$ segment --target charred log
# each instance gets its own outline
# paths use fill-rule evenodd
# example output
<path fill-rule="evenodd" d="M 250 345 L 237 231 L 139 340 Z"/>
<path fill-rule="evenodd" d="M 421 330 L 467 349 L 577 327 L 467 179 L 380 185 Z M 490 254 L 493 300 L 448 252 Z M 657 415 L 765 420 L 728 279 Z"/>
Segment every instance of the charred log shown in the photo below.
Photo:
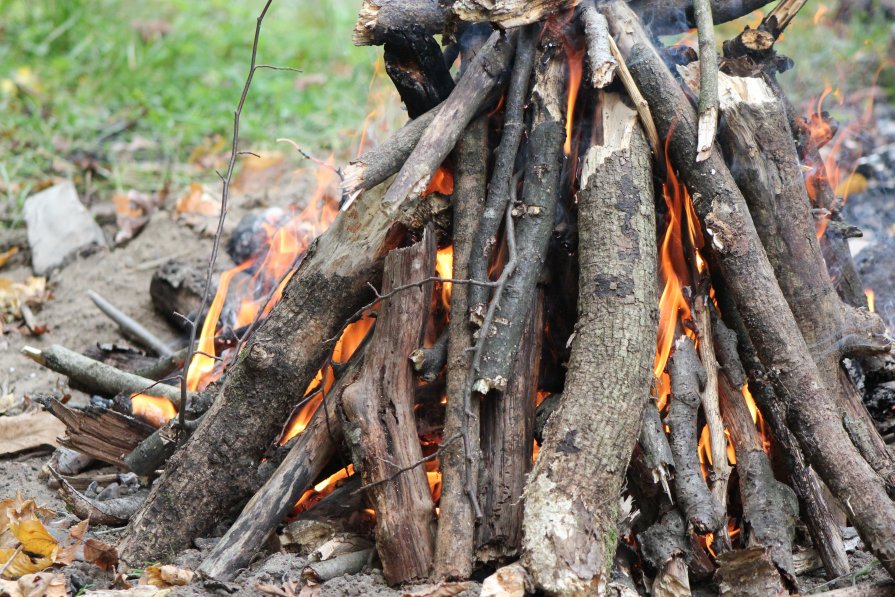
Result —
<path fill-rule="evenodd" d="M 418 29 L 412 29 L 389 35 L 384 47 L 385 69 L 397 89 L 411 119 L 415 119 L 438 105 L 449 96 L 454 87 L 454 82 L 438 43 L 429 35 Z"/>

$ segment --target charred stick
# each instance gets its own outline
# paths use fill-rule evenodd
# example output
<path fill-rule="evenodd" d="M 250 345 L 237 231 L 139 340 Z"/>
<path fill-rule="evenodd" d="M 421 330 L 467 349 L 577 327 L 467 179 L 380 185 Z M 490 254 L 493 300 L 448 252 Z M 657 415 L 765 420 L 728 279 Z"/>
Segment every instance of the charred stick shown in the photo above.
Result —
<path fill-rule="evenodd" d="M 703 161 L 709 157 L 713 147 L 718 121 L 718 59 L 714 35 L 714 24 L 712 18 L 710 0 L 693 0 L 693 7 L 697 26 L 699 50 L 700 84 L 697 112 L 698 116 L 697 150 L 696 161 Z"/>
<path fill-rule="evenodd" d="M 503 562 L 519 557 L 522 544 L 523 498 L 525 483 L 532 466 L 533 432 L 544 323 L 544 292 L 537 289 L 534 304 L 529 312 L 513 372 L 505 391 L 492 393 L 481 404 L 481 426 L 482 468 L 479 486 L 480 501 L 484 516 L 476 531 L 476 555 L 480 562 Z"/>
<path fill-rule="evenodd" d="M 440 6 L 439 0 L 363 0 L 353 34 L 354 45 L 381 45 L 394 36 L 409 31 L 417 31 L 429 35 L 439 34 L 445 31 L 449 19 L 448 10 Z"/>
<path fill-rule="evenodd" d="M 668 368 L 671 384 L 671 404 L 665 421 L 670 429 L 670 445 L 675 464 L 675 496 L 689 526 L 699 533 L 716 532 L 725 525 L 724 513 L 710 492 L 702 475 L 697 457 L 698 447 L 697 413 L 706 381 L 705 370 L 697 355 L 693 342 L 687 336 L 682 336 L 675 341 L 675 348 L 669 360 Z"/>
<path fill-rule="evenodd" d="M 69 380 L 90 391 L 111 397 L 120 393 L 141 394 L 165 398 L 177 404 L 180 398 L 180 389 L 124 371 L 87 357 L 58 345 L 54 345 L 44 349 L 39 349 L 27 346 L 22 349 L 24 356 L 53 371 L 67 376 Z"/>
<path fill-rule="evenodd" d="M 747 55 L 759 59 L 767 57 L 772 53 L 772 47 L 784 30 L 802 7 L 806 4 L 807 0 L 781 0 L 769 14 L 765 16 L 757 28 L 753 29 L 747 25 L 743 32 L 732 40 L 725 42 L 725 54 L 732 57 Z"/>
<path fill-rule="evenodd" d="M 385 69 L 397 89 L 411 119 L 415 119 L 438 105 L 449 96 L 454 87 L 454 82 L 439 45 L 432 36 L 418 29 L 410 29 L 390 35 L 384 45 Z"/>
<path fill-rule="evenodd" d="M 828 275 L 815 232 L 809 201 L 797 155 L 788 126 L 785 107 L 761 78 L 740 78 L 722 75 L 724 126 L 719 139 L 731 166 L 733 177 L 742 193 L 782 292 L 812 356 L 824 385 L 846 414 L 845 426 L 851 428 L 852 439 L 865 458 L 891 488 L 895 488 L 895 464 L 874 425 L 859 394 L 840 366 L 841 354 L 838 343 L 853 332 L 857 320 L 848 317 Z M 869 318 L 866 331 L 871 332 Z"/>
<path fill-rule="evenodd" d="M 434 549 L 434 506 L 425 471 L 413 464 L 423 460 L 413 412 L 416 381 L 407 357 L 418 346 L 424 336 L 433 285 L 429 283 L 391 296 L 382 302 L 361 372 L 356 381 L 346 388 L 341 401 L 344 435 L 351 448 L 355 469 L 363 474 L 364 486 L 376 513 L 376 546 L 387 582 L 394 584 L 429 577 Z M 383 295 L 394 289 L 424 280 L 433 274 L 435 262 L 435 238 L 431 229 L 427 229 L 419 243 L 410 247 L 391 251 L 384 262 Z"/>
<path fill-rule="evenodd" d="M 653 0 L 632 0 L 630 6 L 655 35 L 669 35 L 685 32 L 697 26 L 695 14 L 694 0 L 664 0 L 660 2 Z M 768 4 L 773 0 L 745 0 L 734 2 L 727 0 L 710 0 L 713 23 L 717 25 L 738 19 Z"/>
<path fill-rule="evenodd" d="M 342 184 L 343 192 L 351 197 L 377 186 L 399 171 L 410 155 L 426 129 L 431 125 L 441 106 L 437 106 L 424 114 L 407 123 L 383 143 L 359 156 L 342 169 L 343 177 Z"/>
<path fill-rule="evenodd" d="M 448 341 L 449 335 L 447 332 L 443 332 L 431 347 L 422 347 L 415 350 L 410 354 L 409 359 L 419 379 L 425 382 L 432 382 L 439 376 L 444 368 L 448 358 Z M 456 274 L 456 241 L 455 239 L 454 256 L 454 270 Z M 456 191 L 456 186 L 453 200 L 455 212 L 457 210 Z M 453 292 L 458 291 L 455 288 Z"/>
<path fill-rule="evenodd" d="M 495 152 L 495 160 L 492 177 L 488 185 L 486 202 L 477 231 L 473 237 L 469 263 L 469 278 L 483 282 L 488 279 L 488 269 L 498 243 L 497 234 L 516 184 L 514 173 L 517 155 L 525 127 L 523 119 L 525 104 L 528 96 L 537 40 L 541 27 L 533 25 L 524 29 L 518 36 L 516 54 L 508 87 L 503 129 L 501 140 Z M 473 286 L 469 289 L 468 306 L 473 324 L 480 326 L 486 309 L 490 291 L 487 287 Z"/>
<path fill-rule="evenodd" d="M 718 383 L 719 377 L 711 324 L 709 296 L 697 296 L 694 315 L 700 330 L 698 351 L 706 376 L 705 390 L 702 394 L 701 401 L 710 435 L 711 471 L 709 475 L 709 484 L 714 501 L 723 511 L 727 511 L 727 491 L 731 468 L 727 458 L 727 442 L 720 408 Z M 731 544 L 724 524 L 715 537 L 723 549 L 729 549 Z"/>
<path fill-rule="evenodd" d="M 440 458 L 442 474 L 442 488 L 433 569 L 433 578 L 468 578 L 473 570 L 475 517 L 474 508 L 467 495 L 467 485 L 477 492 L 481 454 L 479 439 L 479 401 L 465 402 L 471 358 L 469 348 L 473 343 L 472 330 L 466 316 L 470 296 L 480 287 L 473 285 L 454 285 L 451 296 L 451 318 L 445 335 L 447 367 L 447 399 L 443 437 L 463 436 L 464 442 L 454 442 L 445 448 Z M 475 231 L 482 216 L 488 169 L 488 123 L 486 117 L 480 117 L 471 123 L 460 140 L 454 153 L 455 182 L 453 199 L 453 278 L 470 278 L 470 254 L 475 241 Z"/>
<path fill-rule="evenodd" d="M 689 577 L 687 565 L 690 551 L 688 526 L 677 509 L 672 509 L 663 515 L 660 520 L 641 533 L 637 537 L 644 559 L 658 571 L 653 583 L 653 593 L 659 595 L 690 595 Z"/>
<path fill-rule="evenodd" d="M 617 539 L 617 503 L 634 446 L 650 386 L 657 329 L 656 312 L 656 252 L 651 161 L 648 146 L 634 113 L 617 94 L 604 94 L 601 113 L 604 143 L 590 148 L 584 160 L 579 195 L 579 246 L 580 262 L 578 316 L 561 404 L 547 422 L 540 453 L 526 484 L 523 523 L 523 562 L 539 587 L 549 594 L 578 595 L 599 594 L 601 586 L 607 583 Z"/>
<path fill-rule="evenodd" d="M 546 260 L 546 253 L 553 229 L 566 132 L 564 123 L 566 80 L 565 54 L 555 50 L 560 44 L 549 32 L 541 37 L 530 101 L 533 113 L 521 202 L 510 206 L 518 249 L 518 261 L 500 297 L 495 297 L 497 314 L 490 329 L 482 328 L 480 334 L 484 336 L 480 360 L 474 372 L 474 392 L 484 395 L 493 390 L 504 391 L 513 367 L 527 316 L 535 295 L 535 289 Z"/>
<path fill-rule="evenodd" d="M 611 51 L 609 37 L 608 24 L 604 16 L 599 13 L 593 4 L 587 2 L 581 6 L 580 18 L 584 27 L 589 77 L 589 82 L 593 88 L 602 89 L 613 81 L 618 64 Z"/>
<path fill-rule="evenodd" d="M 302 495 L 317 479 L 334 456 L 342 439 L 342 430 L 337 406 L 346 388 L 357 379 L 362 361 L 356 360 L 330 390 L 304 430 L 298 435 L 288 453 L 276 470 L 246 505 L 238 518 L 201 564 L 197 571 L 202 575 L 224 581 L 232 579 L 238 571 L 246 566 L 264 543 L 270 533 L 283 519 Z"/>
<path fill-rule="evenodd" d="M 774 374 L 771 379 L 777 397 L 784 401 L 792 431 L 808 454 L 814 467 L 839 499 L 849 505 L 853 521 L 865 543 L 891 573 L 895 573 L 895 505 L 888 496 L 886 484 L 853 445 L 839 418 L 839 403 L 827 393 L 821 376 L 776 279 L 744 200 L 719 151 L 715 150 L 704 162 L 695 162 L 696 116 L 679 85 L 658 54 L 636 18 L 622 1 L 601 5 L 636 81 L 648 99 L 660 133 L 669 139 L 669 158 L 690 190 L 695 211 L 699 215 L 722 276 L 743 318 L 750 323 L 750 334 L 761 360 Z"/>
<path fill-rule="evenodd" d="M 518 30 L 495 31 L 481 50 L 469 64 L 450 96 L 443 104 L 437 115 L 426 129 L 389 188 L 384 199 L 385 204 L 402 204 L 420 197 L 434 173 L 448 155 L 467 126 L 480 110 L 494 100 L 503 84 L 512 59 Z"/>
<path fill-rule="evenodd" d="M 719 380 L 722 414 L 729 430 L 736 455 L 740 492 L 743 508 L 744 529 L 748 546 L 760 546 L 766 548 L 773 562 L 787 577 L 789 583 L 795 583 L 795 574 L 792 556 L 792 545 L 798 513 L 798 500 L 792 489 L 775 479 L 770 463 L 741 389 L 746 385 L 746 375 L 738 356 L 736 345 L 736 336 L 719 318 L 714 317 L 712 334 L 718 347 L 717 353 L 721 360 L 722 374 Z M 719 347 L 723 343 L 727 345 L 723 348 Z"/>
<path fill-rule="evenodd" d="M 156 472 L 176 450 L 178 443 L 178 431 L 176 427 L 176 419 L 172 419 L 144 440 L 122 460 L 129 470 L 141 476 L 149 476 Z"/>
<path fill-rule="evenodd" d="M 173 351 L 160 339 L 132 318 L 123 313 L 103 297 L 92 290 L 88 290 L 87 294 L 97 307 L 120 327 L 123 333 L 153 351 L 158 355 L 164 357 L 169 357 L 173 355 Z"/>

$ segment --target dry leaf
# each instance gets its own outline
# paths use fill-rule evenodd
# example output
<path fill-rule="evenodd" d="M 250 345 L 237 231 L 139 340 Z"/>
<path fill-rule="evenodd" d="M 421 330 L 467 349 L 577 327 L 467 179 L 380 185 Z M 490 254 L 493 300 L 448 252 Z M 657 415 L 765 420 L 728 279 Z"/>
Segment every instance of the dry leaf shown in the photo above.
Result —
<path fill-rule="evenodd" d="M 514 563 L 500 568 L 493 574 L 485 579 L 482 585 L 480 597 L 524 597 L 527 589 L 533 588 L 531 581 L 525 569 L 519 563 Z"/>
<path fill-rule="evenodd" d="M 19 248 L 17 246 L 13 246 L 6 251 L 0 253 L 0 267 L 5 266 L 8 261 L 15 255 L 19 252 Z"/>
<path fill-rule="evenodd" d="M 451 597 L 465 591 L 473 588 L 474 584 L 470 581 L 456 582 L 451 582 L 445 581 L 434 585 L 428 585 L 417 589 L 408 593 L 404 593 L 403 597 Z"/>
<path fill-rule="evenodd" d="M 23 304 L 34 305 L 42 304 L 50 297 L 46 287 L 46 277 L 27 277 L 24 282 L 17 282 L 8 278 L 0 277 L 0 312 L 17 319 L 23 319 L 21 308 Z"/>
<path fill-rule="evenodd" d="M 41 411 L 11 416 L 0 416 L 0 455 L 11 454 L 45 445 L 54 447 L 58 445 L 57 438 L 63 435 L 65 431 L 65 425 L 50 413 L 45 411 Z"/>
<path fill-rule="evenodd" d="M 146 584 L 162 588 L 188 585 L 192 580 L 195 574 L 192 570 L 180 568 L 172 565 L 153 565 L 145 568 L 144 573 L 139 580 L 140 584 Z"/>
<path fill-rule="evenodd" d="M 38 574 L 28 574 L 15 581 L 8 581 L 0 579 L 0 597 L 67 597 L 68 592 L 64 575 L 60 574 L 42 573 Z"/>
<path fill-rule="evenodd" d="M 24 552 L 25 552 L 54 560 L 58 550 L 58 544 L 56 540 L 47 530 L 41 521 L 35 518 L 30 520 L 20 521 L 11 523 L 10 528 L 14 536 L 18 539 L 22 546 Z"/>
<path fill-rule="evenodd" d="M 115 194 L 112 199 L 116 214 L 116 223 L 119 229 L 115 236 L 115 243 L 120 244 L 136 236 L 145 226 L 154 212 L 159 208 L 163 197 L 159 194 L 149 194 L 132 190 L 124 194 Z"/>
<path fill-rule="evenodd" d="M 162 589 L 149 585 L 138 585 L 127 589 L 89 590 L 83 593 L 83 597 L 163 597 L 171 592 L 171 589 Z"/>
<path fill-rule="evenodd" d="M 211 192 L 203 185 L 199 183 L 192 183 L 187 193 L 178 200 L 175 206 L 175 210 L 178 215 L 179 219 L 202 234 L 212 236 L 215 231 L 218 217 L 220 213 L 220 198 Z"/>
<path fill-rule="evenodd" d="M 114 569 L 118 562 L 118 557 L 117 550 L 112 546 L 94 538 L 89 538 L 84 543 L 84 561 L 94 564 L 101 569 L 107 571 Z"/>
<path fill-rule="evenodd" d="M 297 593 L 301 583 L 297 580 L 286 580 L 281 587 L 267 583 L 258 583 L 255 588 L 263 593 L 277 597 L 297 597 L 300 595 L 304 595 L 304 589 Z"/>

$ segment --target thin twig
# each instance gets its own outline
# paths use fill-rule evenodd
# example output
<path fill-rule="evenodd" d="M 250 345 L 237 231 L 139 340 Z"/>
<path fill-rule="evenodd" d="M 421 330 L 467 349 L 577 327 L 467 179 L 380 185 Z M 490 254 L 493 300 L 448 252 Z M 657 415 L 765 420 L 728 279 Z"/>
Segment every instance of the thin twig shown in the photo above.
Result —
<path fill-rule="evenodd" d="M 420 459 L 415 462 L 400 469 L 388 477 L 362 486 L 352 492 L 351 496 L 379 485 L 387 483 L 395 479 L 400 475 L 436 458 L 445 450 L 448 445 L 461 438 L 461 435 L 455 435 L 443 441 L 433 453 Z"/>
<path fill-rule="evenodd" d="M 617 73 L 630 98 L 633 102 L 645 132 L 654 156 L 658 157 L 662 155 L 658 132 L 650 110 L 649 104 L 641 93 L 628 68 L 624 58 L 613 37 L 610 34 L 609 41 L 611 53 L 618 63 Z"/>

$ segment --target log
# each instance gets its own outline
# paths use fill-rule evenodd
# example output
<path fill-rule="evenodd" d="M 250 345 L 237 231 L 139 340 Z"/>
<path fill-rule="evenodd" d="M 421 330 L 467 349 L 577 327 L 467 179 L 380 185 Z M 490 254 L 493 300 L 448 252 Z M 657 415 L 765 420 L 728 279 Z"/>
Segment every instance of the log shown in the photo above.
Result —
<path fill-rule="evenodd" d="M 451 315 L 447 332 L 447 402 L 442 436 L 444 448 L 441 456 L 442 486 L 433 570 L 433 579 L 468 579 L 473 570 L 475 515 L 467 490 L 477 491 L 481 453 L 479 445 L 479 400 L 471 400 L 466 404 L 466 391 L 471 360 L 469 349 L 473 344 L 472 330 L 467 318 L 468 300 L 473 290 L 469 284 L 454 284 L 451 296 Z M 454 157 L 456 171 L 453 201 L 453 277 L 459 279 L 469 278 L 470 257 L 476 228 L 482 215 L 488 168 L 488 124 L 486 118 L 480 117 L 470 125 L 458 144 Z"/>
<path fill-rule="evenodd" d="M 438 105 L 449 96 L 454 87 L 454 82 L 439 45 L 430 35 L 418 29 L 411 29 L 392 34 L 388 37 L 384 47 L 385 69 L 397 89 L 411 119 L 415 119 Z"/>
<path fill-rule="evenodd" d="M 189 321 L 196 320 L 198 311 L 201 306 L 205 282 L 205 274 L 192 266 L 175 261 L 169 261 L 156 270 L 151 279 L 149 293 L 153 308 L 178 330 L 186 331 L 191 327 Z M 196 323 L 200 328 L 204 314 Z"/>
<path fill-rule="evenodd" d="M 795 525 L 799 514 L 797 497 L 791 488 L 776 480 L 741 389 L 747 384 L 747 378 L 736 349 L 736 335 L 716 316 L 712 322 L 712 331 L 721 361 L 722 373 L 719 380 L 722 415 L 730 433 L 736 456 L 741 502 L 743 506 L 743 520 L 747 546 L 759 546 L 765 548 L 774 564 L 783 572 L 788 583 L 795 586 L 796 582 L 792 553 Z M 722 343 L 727 345 L 720 349 Z"/>
<path fill-rule="evenodd" d="M 473 390 L 483 396 L 492 390 L 505 391 L 516 357 L 528 313 L 535 295 L 535 289 L 545 264 L 547 251 L 553 229 L 556 206 L 559 196 L 565 137 L 566 83 L 565 53 L 554 50 L 561 43 L 548 31 L 540 38 L 530 99 L 532 118 L 521 201 L 511 206 L 517 251 L 517 262 L 504 287 L 492 323 L 482 343 L 479 367 L 473 372 L 475 379 Z"/>
<path fill-rule="evenodd" d="M 416 31 L 431 35 L 442 33 L 445 29 L 449 18 L 447 9 L 440 6 L 439 0 L 363 0 L 353 35 L 353 44 L 358 45 L 382 45 L 387 39 L 408 31 Z"/>
<path fill-rule="evenodd" d="M 697 355 L 693 342 L 688 336 L 681 336 L 675 342 L 674 351 L 669 359 L 668 371 L 671 384 L 671 404 L 665 422 L 670 428 L 669 442 L 674 460 L 675 474 L 674 490 L 677 504 L 683 514 L 688 527 L 701 534 L 719 531 L 727 522 L 720 503 L 712 496 L 702 475 L 697 457 L 698 439 L 697 415 L 706 379 L 705 370 Z"/>
<path fill-rule="evenodd" d="M 401 204 L 419 197 L 425 190 L 431 177 L 453 148 L 460 136 L 477 113 L 497 97 L 509 70 L 518 31 L 512 30 L 506 32 L 495 31 L 468 66 L 453 92 L 423 134 L 395 178 L 384 199 L 385 204 Z"/>
<path fill-rule="evenodd" d="M 554 595 L 594 594 L 609 581 L 608 575 L 616 545 L 617 502 L 637 435 L 652 377 L 651 370 L 657 331 L 656 253 L 651 162 L 648 145 L 633 110 L 624 105 L 619 95 L 605 94 L 602 111 L 605 144 L 591 147 L 584 160 L 579 196 L 580 264 L 578 319 L 561 405 L 548 421 L 543 445 L 526 485 L 523 525 L 523 562 L 540 588 Z"/>
<path fill-rule="evenodd" d="M 720 267 L 720 271 L 742 317 L 749 322 L 752 339 L 762 363 L 775 374 L 770 379 L 778 399 L 784 401 L 789 425 L 812 464 L 836 496 L 844 503 L 849 503 L 853 521 L 865 543 L 891 573 L 895 573 L 895 506 L 887 495 L 885 483 L 854 447 L 839 420 L 837 402 L 826 392 L 816 365 L 777 282 L 745 203 L 719 151 L 715 150 L 707 160 L 695 163 L 696 118 L 693 110 L 676 81 L 656 52 L 633 13 L 622 3 L 612 2 L 601 6 L 636 81 L 650 104 L 660 135 L 669 138 L 670 161 L 680 172 L 691 193 L 693 204 Z"/>
<path fill-rule="evenodd" d="M 658 571 L 653 582 L 653 594 L 665 596 L 690 595 L 690 589 L 686 562 L 692 558 L 688 528 L 678 509 L 675 508 L 664 514 L 661 519 L 636 536 L 644 559 Z"/>
<path fill-rule="evenodd" d="M 553 14 L 571 9 L 578 5 L 581 0 L 455 0 L 451 7 L 453 14 L 462 21 L 473 22 L 486 22 L 495 23 L 502 28 L 518 27 L 545 20 Z"/>
<path fill-rule="evenodd" d="M 672 495 L 669 484 L 669 480 L 672 476 L 671 471 L 674 465 L 674 460 L 666 433 L 663 428 L 659 412 L 654 401 L 650 400 L 644 411 L 639 440 L 640 445 L 643 452 L 643 462 L 652 474 L 652 481 L 661 485 L 666 495 L 673 501 Z"/>
<path fill-rule="evenodd" d="M 257 489 L 256 470 L 266 450 L 280 431 L 296 401 L 300 400 L 329 353 L 345 321 L 373 298 L 368 283 L 377 283 L 385 254 L 400 242 L 417 217 L 414 205 L 424 212 L 425 204 L 383 204 L 381 188 L 364 194 L 339 214 L 331 227 L 311 244 L 305 257 L 284 290 L 283 298 L 254 333 L 243 351 L 231 365 L 214 402 L 188 441 L 170 460 L 142 510 L 132 519 L 119 550 L 126 561 L 160 560 L 189 545 L 191 541 L 209 530 L 221 517 L 241 506 Z M 300 332 L 301 342 L 285 341 Z"/>
<path fill-rule="evenodd" d="M 723 290 L 723 284 L 719 281 L 715 286 L 721 309 L 730 328 L 720 322 L 713 321 L 713 327 L 717 340 L 719 358 L 724 362 L 733 362 L 735 357 L 726 355 L 725 351 L 735 345 L 738 350 L 738 355 L 748 377 L 748 387 L 774 438 L 774 444 L 788 474 L 788 482 L 797 495 L 812 542 L 821 558 L 829 578 L 835 578 L 849 573 L 849 564 L 839 527 L 825 500 L 822 488 L 810 467 L 795 437 L 786 425 L 783 406 L 776 396 L 768 381 L 768 375 L 757 357 L 746 327 L 728 293 Z M 722 337 L 727 334 L 726 330 L 736 333 L 736 341 Z"/>
<path fill-rule="evenodd" d="M 685 32 L 696 27 L 694 0 L 632 0 L 630 6 L 640 17 L 642 21 L 655 35 L 671 35 Z M 711 0 L 712 21 L 716 25 L 738 19 L 769 4 L 771 0 L 744 0 L 733 2 L 726 0 Z"/>
<path fill-rule="evenodd" d="M 342 440 L 342 429 L 338 411 L 338 405 L 346 388 L 357 379 L 362 361 L 357 359 L 333 386 L 304 429 L 293 442 L 289 452 L 272 475 L 246 505 L 237 519 L 204 560 L 197 570 L 202 576 L 220 581 L 229 581 L 254 558 L 271 533 L 290 511 L 302 495 L 318 478 L 335 455 Z"/>
<path fill-rule="evenodd" d="M 802 179 L 802 172 L 789 128 L 785 108 L 762 79 L 732 77 L 722 74 L 720 80 L 724 120 L 720 141 L 734 178 L 742 193 L 782 292 L 816 364 L 824 386 L 836 399 L 846 414 L 846 424 L 857 447 L 871 465 L 885 480 L 891 490 L 895 488 L 895 464 L 864 405 L 861 397 L 840 365 L 842 353 L 835 348 L 840 339 L 853 332 L 855 320 L 849 321 L 826 269 L 820 246 L 815 236 L 810 201 Z M 692 71 L 685 71 L 688 81 L 693 82 Z"/>
<path fill-rule="evenodd" d="M 94 360 L 58 345 L 42 349 L 27 346 L 22 349 L 23 355 L 45 367 L 68 377 L 69 381 L 89 391 L 112 397 L 120 393 L 135 394 L 144 394 L 166 398 L 177 405 L 180 399 L 180 389 L 170 386 L 117 369 L 111 366 Z"/>
<path fill-rule="evenodd" d="M 435 527 L 434 506 L 425 471 L 421 466 L 422 454 L 413 414 L 415 379 L 408 357 L 424 338 L 433 284 L 429 282 L 396 293 L 383 301 L 359 378 L 345 389 L 341 404 L 344 434 L 351 448 L 354 466 L 363 476 L 364 487 L 376 513 L 376 548 L 383 566 L 383 575 L 390 585 L 428 577 L 432 563 Z M 412 247 L 394 250 L 386 257 L 383 278 L 383 295 L 403 286 L 421 282 L 434 275 L 435 241 L 433 231 L 425 231 L 421 241 Z"/>
<path fill-rule="evenodd" d="M 482 471 L 479 484 L 479 500 L 484 516 L 476 531 L 476 554 L 478 561 L 486 563 L 505 563 L 518 558 L 522 540 L 523 494 L 527 477 L 532 467 L 533 432 L 544 323 L 544 305 L 543 292 L 537 290 L 534 304 L 529 311 L 517 357 L 506 391 L 493 393 L 484 399 L 481 410 Z"/>
<path fill-rule="evenodd" d="M 486 201 L 480 222 L 472 240 L 472 246 L 469 259 L 469 275 L 471 279 L 481 282 L 488 280 L 489 266 L 498 247 L 497 235 L 510 199 L 514 197 L 517 181 L 514 176 L 517 156 L 525 127 L 523 118 L 525 105 L 529 95 L 531 74 L 534 62 L 535 50 L 541 27 L 533 25 L 523 29 L 518 38 L 515 58 L 508 87 L 501 140 L 496 150 L 493 172 L 488 185 Z M 490 291 L 486 286 L 474 286 L 468 289 L 467 308 L 470 312 L 470 319 L 474 325 L 480 326 L 485 315 Z"/>
<path fill-rule="evenodd" d="M 602 89 L 613 81 L 618 64 L 611 51 L 609 37 L 608 24 L 604 16 L 599 13 L 593 4 L 585 3 L 581 8 L 580 18 L 584 28 L 589 78 L 590 85 L 596 89 Z"/>

